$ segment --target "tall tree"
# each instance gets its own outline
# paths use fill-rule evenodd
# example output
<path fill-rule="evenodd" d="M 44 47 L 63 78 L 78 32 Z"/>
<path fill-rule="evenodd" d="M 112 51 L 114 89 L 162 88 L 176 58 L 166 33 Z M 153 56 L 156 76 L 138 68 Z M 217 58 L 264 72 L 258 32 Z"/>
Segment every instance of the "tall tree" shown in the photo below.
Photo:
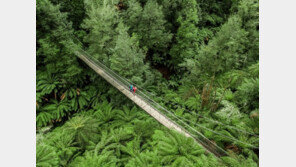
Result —
<path fill-rule="evenodd" d="M 80 25 L 82 22 L 85 16 L 84 0 L 49 0 L 56 5 L 58 4 L 61 6 L 60 11 L 62 12 L 66 12 L 68 13 L 68 17 L 67 19 L 73 23 L 73 27 L 75 30 L 79 30 L 80 29 Z"/>
<path fill-rule="evenodd" d="M 143 50 L 139 48 L 138 40 L 136 36 L 134 36 L 130 37 L 128 33 L 127 34 L 128 29 L 123 23 L 119 23 L 118 27 L 116 29 L 118 36 L 117 38 L 115 47 L 114 47 L 112 56 L 110 58 L 111 68 L 115 71 L 119 73 L 121 75 L 127 78 L 129 78 L 134 82 L 138 83 L 142 83 L 144 71 L 147 70 L 148 66 L 144 64 L 143 59 L 144 61 L 145 55 Z"/>
<path fill-rule="evenodd" d="M 248 56 L 247 61 L 249 64 L 259 60 L 259 0 L 246 0 L 244 1 L 240 1 L 238 8 L 238 15 L 241 17 L 242 21 L 242 26 L 248 33 L 247 37 L 249 41 L 247 44 L 246 48 Z"/>
<path fill-rule="evenodd" d="M 37 69 L 47 70 L 48 74 L 52 74 L 56 75 L 65 80 L 77 81 L 82 71 L 81 67 L 79 67 L 77 59 L 73 52 L 75 46 L 72 39 L 73 38 L 72 34 L 73 34 L 72 24 L 67 21 L 67 13 L 60 13 L 60 6 L 53 5 L 50 1 L 46 0 L 37 1 L 37 11 L 36 9 L 37 17 Z"/>
<path fill-rule="evenodd" d="M 135 32 L 140 35 L 140 46 L 142 47 L 144 46 L 150 49 L 150 53 L 160 53 L 163 55 L 157 54 L 154 55 L 153 60 L 155 61 L 162 58 L 157 58 L 160 56 L 164 58 L 166 55 L 167 49 L 166 49 L 171 41 L 172 37 L 172 35 L 165 27 L 166 21 L 163 14 L 162 7 L 154 0 L 148 0 L 143 9 L 142 15 L 141 16 L 141 20 Z M 160 63 L 162 62 L 157 62 Z"/>
<path fill-rule="evenodd" d="M 203 45 L 200 50 L 197 60 L 191 60 L 191 62 L 186 64 L 191 70 L 191 74 L 193 74 L 191 77 L 196 78 L 203 74 L 207 74 L 211 76 L 217 74 L 225 72 L 232 69 L 240 69 L 245 66 L 245 62 L 247 57 L 246 53 L 247 33 L 241 26 L 242 24 L 240 17 L 236 15 L 230 17 L 226 23 L 222 26 L 220 30 L 215 36 L 209 43 L 208 45 Z M 193 75 L 198 75 L 194 77 Z"/>
<path fill-rule="evenodd" d="M 67 14 L 60 12 L 60 5 L 54 5 L 48 0 L 37 1 L 36 11 L 37 15 L 37 53 L 36 55 L 37 59 L 36 66 L 37 70 L 36 79 L 37 111 L 37 126 L 39 127 L 52 123 L 52 119 L 58 120 L 66 114 L 64 109 L 70 112 L 71 108 L 66 105 L 60 106 L 55 104 L 56 108 L 51 112 L 44 107 L 46 103 L 54 101 L 58 104 L 63 104 L 56 101 L 62 94 L 64 88 L 68 86 L 76 87 L 84 82 L 83 80 L 85 76 L 82 68 L 79 64 L 78 59 L 74 53 L 75 49 L 79 46 L 75 44 L 73 40 L 73 33 L 72 24 L 67 21 Z M 54 109 L 53 104 L 50 108 Z"/>
<path fill-rule="evenodd" d="M 103 61 L 105 65 L 110 65 L 109 61 L 109 57 L 112 53 L 112 50 L 115 46 L 115 41 L 117 34 L 114 30 L 119 22 L 119 18 L 115 7 L 109 2 L 105 0 L 99 1 L 94 1 L 90 0 L 86 2 L 86 12 L 88 17 L 84 21 L 82 27 L 89 31 L 89 34 L 85 36 L 84 40 L 89 44 L 88 50 L 91 55 L 98 60 Z"/>
<path fill-rule="evenodd" d="M 184 59 L 188 59 L 193 58 L 197 56 L 198 48 L 199 45 L 201 40 L 198 31 L 197 25 L 199 20 L 198 17 L 197 4 L 195 0 L 188 0 L 190 1 L 185 1 L 181 3 L 182 11 L 177 20 L 177 22 L 179 25 L 176 36 L 176 45 L 175 43 L 170 51 L 170 55 L 172 56 L 172 65 L 176 68 L 178 68 L 178 65 L 184 61 Z"/>
<path fill-rule="evenodd" d="M 138 30 L 137 28 L 139 23 L 141 22 L 143 9 L 141 5 L 138 1 L 139 0 L 128 0 L 126 6 L 127 4 L 127 9 L 122 12 L 121 14 L 124 22 L 129 28 L 129 33 L 132 34 L 133 32 L 137 32 Z"/>

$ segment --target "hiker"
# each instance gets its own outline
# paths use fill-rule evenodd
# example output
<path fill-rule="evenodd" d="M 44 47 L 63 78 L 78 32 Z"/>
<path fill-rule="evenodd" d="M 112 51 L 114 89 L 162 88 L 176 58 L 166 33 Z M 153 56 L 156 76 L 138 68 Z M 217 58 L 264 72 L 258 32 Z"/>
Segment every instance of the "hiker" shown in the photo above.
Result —
<path fill-rule="evenodd" d="M 134 96 L 137 89 L 136 87 L 133 87 L 133 92 Z"/>
<path fill-rule="evenodd" d="M 133 85 L 130 85 L 129 88 L 130 88 L 130 92 L 133 92 Z"/>

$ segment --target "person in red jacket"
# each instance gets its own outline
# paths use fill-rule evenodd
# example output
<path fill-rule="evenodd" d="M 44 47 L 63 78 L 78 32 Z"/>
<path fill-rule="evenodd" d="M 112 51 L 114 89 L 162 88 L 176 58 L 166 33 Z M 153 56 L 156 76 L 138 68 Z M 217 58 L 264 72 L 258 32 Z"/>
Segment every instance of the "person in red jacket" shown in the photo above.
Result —
<path fill-rule="evenodd" d="M 135 95 L 137 89 L 134 85 L 133 90 L 133 94 Z"/>

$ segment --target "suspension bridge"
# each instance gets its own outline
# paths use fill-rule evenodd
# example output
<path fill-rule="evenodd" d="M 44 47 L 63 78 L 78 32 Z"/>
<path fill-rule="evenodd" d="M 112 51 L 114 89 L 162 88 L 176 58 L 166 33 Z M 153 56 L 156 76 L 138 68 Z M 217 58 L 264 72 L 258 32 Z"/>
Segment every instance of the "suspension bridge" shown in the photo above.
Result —
<path fill-rule="evenodd" d="M 180 133 L 186 136 L 192 138 L 202 146 L 203 146 L 206 152 L 214 154 L 217 157 L 228 155 L 228 153 L 214 142 L 208 139 L 202 134 L 182 120 L 177 116 L 160 105 L 143 92 L 145 91 L 138 88 L 137 93 L 133 94 L 129 89 L 129 85 L 133 83 L 117 74 L 109 68 L 91 56 L 86 52 L 82 50 L 77 50 L 79 51 L 75 51 L 76 56 L 77 56 L 98 74 L 102 77 L 109 83 L 116 88 L 122 93 L 136 104 L 150 115 L 156 120 L 167 128 L 175 130 Z"/>

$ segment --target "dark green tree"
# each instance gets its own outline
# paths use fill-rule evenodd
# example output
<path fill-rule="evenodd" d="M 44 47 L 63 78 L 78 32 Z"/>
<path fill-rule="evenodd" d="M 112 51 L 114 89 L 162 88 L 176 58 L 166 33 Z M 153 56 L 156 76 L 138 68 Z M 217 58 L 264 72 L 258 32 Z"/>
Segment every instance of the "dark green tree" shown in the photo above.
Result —
<path fill-rule="evenodd" d="M 161 60 L 165 58 L 166 56 L 166 49 L 171 41 L 172 37 L 172 35 L 165 27 L 166 21 L 163 14 L 162 7 L 154 0 L 148 0 L 144 7 L 143 6 L 143 11 L 141 15 L 141 19 L 140 23 L 139 23 L 136 31 L 133 32 L 137 33 L 140 37 L 140 45 L 141 47 L 145 46 L 146 48 L 152 50 L 149 52 L 154 53 L 161 53 L 164 55 L 155 54 L 152 58 L 153 61 L 157 61 L 156 63 L 162 63 L 158 61 L 156 60 Z M 163 58 L 158 58 L 160 56 Z"/>
<path fill-rule="evenodd" d="M 117 33 L 118 31 L 118 36 L 116 40 L 116 44 L 113 50 L 113 54 L 110 58 L 111 69 L 112 69 L 123 77 L 128 78 L 132 81 L 136 83 L 142 83 L 144 76 L 143 78 L 144 73 L 148 68 L 148 66 L 144 64 L 143 60 L 144 62 L 145 55 L 143 50 L 139 48 L 138 44 L 138 40 L 136 36 L 132 36 L 131 38 L 127 32 L 127 28 L 123 23 L 119 23 L 117 28 L 116 29 Z"/>
<path fill-rule="evenodd" d="M 172 65 L 177 69 L 180 64 L 187 59 L 191 59 L 197 57 L 198 51 L 198 45 L 199 47 L 201 41 L 199 31 L 197 26 L 199 21 L 198 17 L 197 4 L 195 0 L 191 0 L 187 1 L 183 1 L 181 6 L 182 10 L 177 19 L 177 22 L 179 25 L 176 36 L 176 44 L 173 45 L 171 51 L 170 49 L 170 54 L 172 57 Z"/>
<path fill-rule="evenodd" d="M 242 19 L 242 26 L 248 33 L 247 38 L 249 42 L 247 44 L 246 48 L 248 56 L 246 62 L 249 64 L 254 62 L 255 61 L 259 60 L 259 0 L 248 0 L 244 1 L 240 1 L 238 8 L 238 14 Z"/>
<path fill-rule="evenodd" d="M 100 1 L 96 1 L 88 0 L 90 1 L 85 1 L 86 5 L 86 13 L 88 17 L 84 21 L 82 27 L 86 29 L 89 33 L 85 36 L 84 41 L 89 44 L 88 51 L 95 59 L 102 61 L 105 65 L 109 66 L 110 64 L 109 59 L 112 54 L 112 49 L 115 47 L 116 43 L 117 32 L 114 30 L 119 22 L 118 14 L 115 7 L 109 2 L 105 0 Z"/>
<path fill-rule="evenodd" d="M 244 67 L 247 59 L 246 50 L 247 37 L 247 33 L 241 26 L 241 19 L 237 16 L 232 16 L 221 28 L 221 29 L 216 35 L 209 43 L 208 45 L 204 45 L 200 50 L 199 55 L 196 63 L 192 63 L 192 69 L 198 71 L 192 71 L 193 74 L 198 74 L 200 69 L 200 74 L 207 74 L 211 76 L 217 74 L 225 72 L 232 69 L 240 69 Z M 194 67 L 195 64 L 197 68 Z M 193 62 L 196 60 L 192 60 Z"/>

